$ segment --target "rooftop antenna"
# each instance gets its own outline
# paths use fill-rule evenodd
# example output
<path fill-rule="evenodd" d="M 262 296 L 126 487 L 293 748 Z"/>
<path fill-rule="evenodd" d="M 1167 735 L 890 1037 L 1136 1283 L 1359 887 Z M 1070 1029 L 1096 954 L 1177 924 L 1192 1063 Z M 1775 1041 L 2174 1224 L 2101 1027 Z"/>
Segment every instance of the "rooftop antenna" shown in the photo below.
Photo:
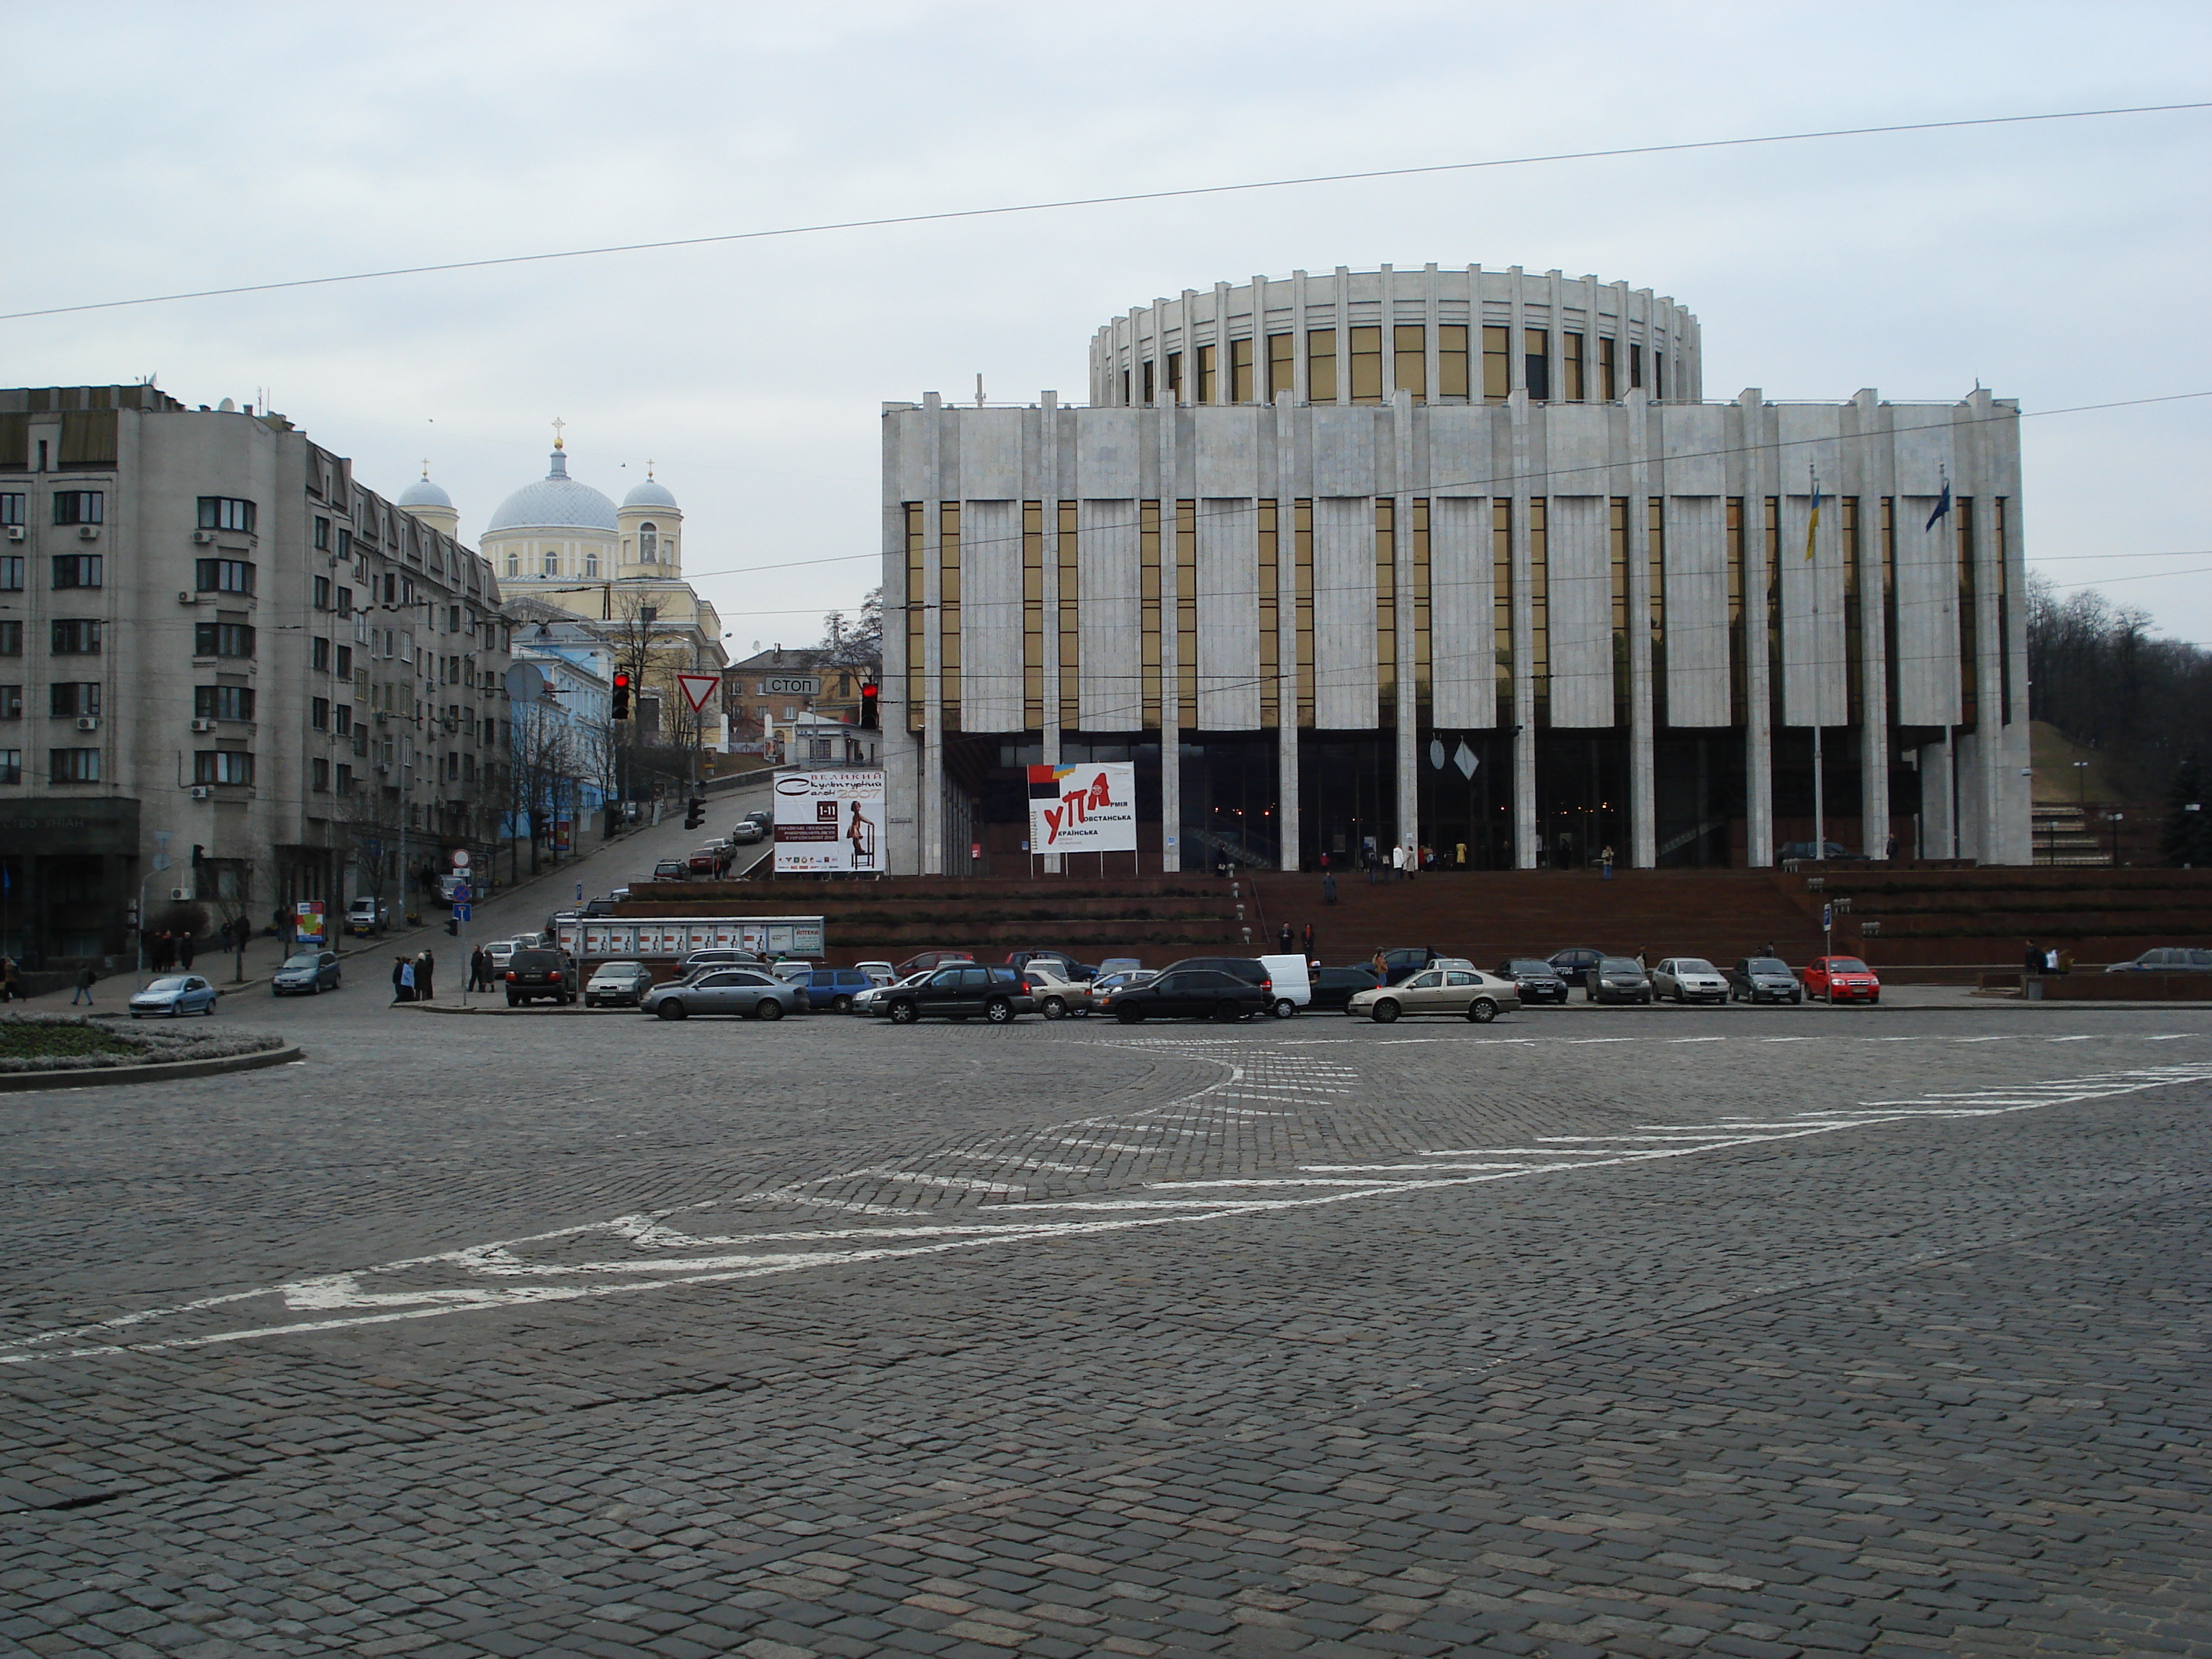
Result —
<path fill-rule="evenodd" d="M 985 406 L 986 400 L 983 374 L 979 372 L 976 376 L 976 387 L 975 398 L 975 406 L 980 409 Z"/>

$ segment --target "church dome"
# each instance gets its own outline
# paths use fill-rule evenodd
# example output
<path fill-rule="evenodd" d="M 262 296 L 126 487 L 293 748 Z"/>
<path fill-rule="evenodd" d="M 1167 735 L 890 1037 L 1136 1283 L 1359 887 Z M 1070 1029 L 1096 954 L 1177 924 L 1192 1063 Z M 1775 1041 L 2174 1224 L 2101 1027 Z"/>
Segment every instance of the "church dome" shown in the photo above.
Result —
<path fill-rule="evenodd" d="M 423 477 L 410 485 L 398 499 L 397 504 L 403 508 L 418 508 L 424 507 L 452 509 L 453 505 L 447 493 L 440 486 L 429 480 L 426 472 Z"/>
<path fill-rule="evenodd" d="M 485 534 L 518 529 L 577 528 L 614 533 L 618 530 L 616 506 L 604 493 L 568 476 L 565 452 L 556 447 L 550 457 L 551 467 L 546 477 L 513 493 L 497 507 L 486 526 Z"/>
<path fill-rule="evenodd" d="M 649 477 L 629 491 L 622 503 L 623 509 L 657 509 L 667 511 L 679 510 L 675 498 L 669 489 Z"/>

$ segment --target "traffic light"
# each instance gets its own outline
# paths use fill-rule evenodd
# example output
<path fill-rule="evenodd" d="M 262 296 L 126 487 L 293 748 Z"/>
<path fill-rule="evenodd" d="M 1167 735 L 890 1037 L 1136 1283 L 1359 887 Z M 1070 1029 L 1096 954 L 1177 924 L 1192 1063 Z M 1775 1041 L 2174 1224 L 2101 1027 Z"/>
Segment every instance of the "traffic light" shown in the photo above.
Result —
<path fill-rule="evenodd" d="M 684 828 L 696 829 L 703 824 L 705 803 L 702 798 L 695 796 L 689 800 Z"/>
<path fill-rule="evenodd" d="M 629 705 L 633 678 L 627 671 L 617 671 L 612 678 L 612 720 L 625 720 L 629 718 Z"/>
<path fill-rule="evenodd" d="M 191 867 L 197 869 L 202 867 L 204 855 L 204 845 L 196 843 L 191 846 Z"/>
<path fill-rule="evenodd" d="M 863 729 L 879 729 L 879 687 L 872 682 L 864 684 L 860 688 L 860 725 Z"/>

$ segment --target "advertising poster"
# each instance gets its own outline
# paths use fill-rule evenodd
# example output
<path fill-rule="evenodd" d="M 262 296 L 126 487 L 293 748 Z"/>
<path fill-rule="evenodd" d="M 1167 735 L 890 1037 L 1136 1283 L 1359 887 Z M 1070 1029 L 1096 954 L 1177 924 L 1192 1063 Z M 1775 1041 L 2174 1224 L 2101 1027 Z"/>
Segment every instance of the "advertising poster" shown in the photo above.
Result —
<path fill-rule="evenodd" d="M 884 775 L 880 769 L 845 769 L 781 774 L 775 780 L 775 866 L 777 873 L 882 873 Z"/>
<path fill-rule="evenodd" d="M 320 901 L 302 901 L 295 905 L 295 934 L 299 945 L 320 948 L 327 943 L 324 905 Z"/>
<path fill-rule="evenodd" d="M 1030 766 L 1029 769 L 1030 852 L 1045 855 L 1136 850 L 1135 764 L 1127 762 Z"/>

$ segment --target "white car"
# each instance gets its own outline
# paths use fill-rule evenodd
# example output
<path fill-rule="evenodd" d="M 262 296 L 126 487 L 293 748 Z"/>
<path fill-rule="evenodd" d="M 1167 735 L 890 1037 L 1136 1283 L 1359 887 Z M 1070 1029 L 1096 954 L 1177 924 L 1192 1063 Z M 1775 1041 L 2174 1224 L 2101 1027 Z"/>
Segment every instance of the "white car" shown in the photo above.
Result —
<path fill-rule="evenodd" d="M 878 961 L 864 961 L 855 964 L 856 969 L 866 975 L 876 987 L 888 986 L 897 978 L 893 964 L 888 962 Z"/>
<path fill-rule="evenodd" d="M 1677 1003 L 1697 1002 L 1726 1003 L 1729 994 L 1728 981 L 1714 964 L 1705 959 L 1692 957 L 1672 957 L 1661 960 L 1650 972 L 1655 995 L 1669 998 Z"/>
<path fill-rule="evenodd" d="M 1049 1020 L 1072 1016 L 1086 1018 L 1092 1011 L 1092 988 L 1089 982 L 1066 979 L 1042 961 L 1033 959 L 1023 969 L 1023 975 L 1045 1018 Z"/>
<path fill-rule="evenodd" d="M 485 947 L 489 957 L 495 975 L 505 971 L 514 953 L 517 949 L 535 946 L 536 939 L 509 939 L 494 940 Z"/>

